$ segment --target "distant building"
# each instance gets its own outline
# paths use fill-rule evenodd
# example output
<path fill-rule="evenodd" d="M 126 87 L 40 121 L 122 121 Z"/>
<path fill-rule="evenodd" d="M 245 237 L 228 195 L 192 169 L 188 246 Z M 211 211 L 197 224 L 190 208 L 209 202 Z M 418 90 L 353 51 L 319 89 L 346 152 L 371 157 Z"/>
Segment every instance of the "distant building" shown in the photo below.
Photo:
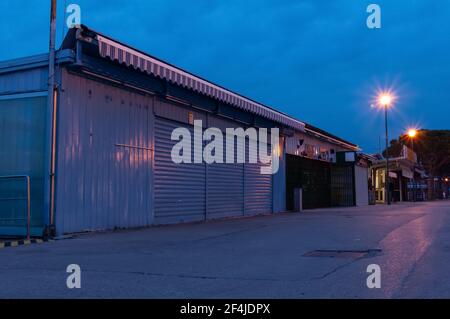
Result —
<path fill-rule="evenodd" d="M 411 201 L 421 201 L 427 199 L 427 188 L 426 175 L 424 170 L 417 160 L 417 155 L 411 149 L 404 145 L 402 149 L 401 154 L 397 157 L 389 158 L 390 196 L 392 202 Z M 386 170 L 386 161 L 381 155 L 375 155 L 376 160 L 373 161 L 371 177 L 375 194 L 376 203 L 385 203 L 387 199 L 385 192 Z"/>

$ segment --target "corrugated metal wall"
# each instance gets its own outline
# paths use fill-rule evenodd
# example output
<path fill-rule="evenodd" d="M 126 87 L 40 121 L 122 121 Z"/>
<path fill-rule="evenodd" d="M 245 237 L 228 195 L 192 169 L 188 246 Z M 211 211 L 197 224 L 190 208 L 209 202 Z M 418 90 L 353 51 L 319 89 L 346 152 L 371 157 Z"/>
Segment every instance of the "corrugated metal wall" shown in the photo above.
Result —
<path fill-rule="evenodd" d="M 151 224 L 152 198 L 151 193 L 152 189 L 151 180 L 153 122 L 152 118 L 153 114 L 152 109 L 153 99 L 73 75 L 64 70 L 58 117 L 58 127 L 56 216 L 57 232 L 62 233 L 121 227 L 144 226 Z"/>
<path fill-rule="evenodd" d="M 0 176 L 11 175 L 30 175 L 31 197 L 31 234 L 41 237 L 44 225 L 44 156 L 45 112 L 48 97 L 16 98 L 10 95 L 10 99 L 5 99 L 0 96 Z M 0 179 L 0 235 L 26 235 L 27 197 L 26 181 L 22 179 Z"/>
<path fill-rule="evenodd" d="M 105 229 L 204 220 L 232 216 L 252 215 L 273 212 L 272 175 L 261 175 L 259 164 L 174 164 L 171 158 L 172 147 L 177 142 L 171 140 L 172 130 L 178 127 L 186 127 L 193 133 L 193 126 L 188 124 L 191 119 L 202 120 L 205 127 L 240 127 L 239 123 L 202 112 L 165 99 L 147 97 L 71 74 L 64 71 L 62 92 L 60 98 L 58 121 L 57 190 L 56 199 L 56 221 L 58 233 L 76 232 L 86 230 Z"/>
<path fill-rule="evenodd" d="M 30 92 L 43 91 L 47 90 L 48 68 L 34 68 L 36 69 L 31 69 L 2 74 L 0 76 L 0 94 L 9 94 Z"/>

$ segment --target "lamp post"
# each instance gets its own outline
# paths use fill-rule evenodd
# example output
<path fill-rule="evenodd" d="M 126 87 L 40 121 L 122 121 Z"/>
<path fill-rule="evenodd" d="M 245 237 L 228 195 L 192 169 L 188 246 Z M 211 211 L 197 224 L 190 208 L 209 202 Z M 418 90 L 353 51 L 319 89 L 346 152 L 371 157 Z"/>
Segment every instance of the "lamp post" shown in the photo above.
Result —
<path fill-rule="evenodd" d="M 417 134 L 417 130 L 415 129 L 409 129 L 408 131 L 408 135 L 410 139 L 411 143 L 411 149 L 414 155 L 414 139 Z M 415 203 L 416 199 L 416 193 L 415 174 L 415 161 L 414 160 L 413 166 L 413 177 L 412 181 L 413 187 L 413 200 Z M 415 160 L 414 158 L 412 159 Z"/>
<path fill-rule="evenodd" d="M 391 105 L 393 97 L 388 93 L 384 93 L 379 96 L 378 101 L 380 105 L 384 108 L 385 118 L 385 140 L 386 148 L 385 152 L 386 152 L 385 158 L 386 156 L 386 164 L 385 171 L 386 169 L 385 178 L 385 196 L 387 205 L 391 204 L 389 193 L 389 153 L 388 146 L 389 148 L 388 133 L 388 109 Z"/>

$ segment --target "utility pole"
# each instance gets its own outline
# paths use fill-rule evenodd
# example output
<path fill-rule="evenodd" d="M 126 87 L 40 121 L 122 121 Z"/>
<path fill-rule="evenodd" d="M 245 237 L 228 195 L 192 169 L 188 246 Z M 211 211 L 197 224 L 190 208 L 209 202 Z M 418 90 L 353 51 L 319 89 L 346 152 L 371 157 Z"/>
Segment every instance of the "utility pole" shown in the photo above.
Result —
<path fill-rule="evenodd" d="M 49 79 L 48 86 L 49 92 L 50 94 L 50 89 L 52 92 L 54 88 L 55 58 L 55 52 L 56 30 L 56 19 L 57 1 L 55 0 L 51 0 L 51 4 L 50 25 L 50 30 L 49 53 Z"/>
<path fill-rule="evenodd" d="M 49 175 L 46 179 L 46 192 L 49 196 L 46 196 L 46 208 L 49 214 L 49 227 L 47 235 L 51 236 L 53 232 L 54 222 L 54 202 L 55 176 L 55 141 L 56 131 L 55 127 L 56 117 L 56 106 L 57 94 L 55 82 L 55 64 L 56 54 L 55 50 L 56 32 L 57 0 L 51 0 L 50 23 L 49 55 L 48 89 L 47 126 L 47 143 L 48 147 L 46 148 L 48 160 L 47 162 Z"/>

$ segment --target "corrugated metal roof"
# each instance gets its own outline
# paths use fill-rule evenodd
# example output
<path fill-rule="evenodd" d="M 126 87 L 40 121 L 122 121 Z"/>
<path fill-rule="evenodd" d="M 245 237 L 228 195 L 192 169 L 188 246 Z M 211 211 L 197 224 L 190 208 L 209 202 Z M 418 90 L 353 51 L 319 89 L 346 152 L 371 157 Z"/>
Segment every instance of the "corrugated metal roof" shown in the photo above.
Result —
<path fill-rule="evenodd" d="M 114 40 L 85 26 L 80 26 L 82 30 L 91 32 L 95 34 L 95 39 L 98 43 L 98 47 L 100 56 L 130 67 L 134 67 L 135 69 L 160 78 L 183 87 L 232 105 L 238 108 L 261 116 L 268 119 L 296 129 L 303 132 L 306 124 L 281 112 L 226 89 L 191 73 L 149 55 L 131 47 Z"/>

